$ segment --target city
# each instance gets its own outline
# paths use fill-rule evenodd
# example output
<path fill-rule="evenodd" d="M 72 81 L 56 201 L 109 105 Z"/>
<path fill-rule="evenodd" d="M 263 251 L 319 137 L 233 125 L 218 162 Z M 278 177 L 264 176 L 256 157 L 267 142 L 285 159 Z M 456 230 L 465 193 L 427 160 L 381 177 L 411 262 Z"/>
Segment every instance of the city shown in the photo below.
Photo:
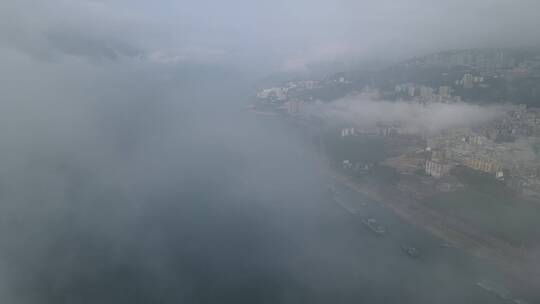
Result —
<path fill-rule="evenodd" d="M 519 104 L 520 100 L 512 100 L 501 104 L 503 114 L 481 125 L 473 127 L 456 127 L 435 132 L 420 127 L 398 122 L 379 122 L 371 126 L 350 125 L 344 126 L 340 136 L 378 135 L 388 137 L 388 141 L 416 137 L 414 151 L 424 150 L 420 157 L 417 152 L 399 156 L 402 162 L 391 162 L 393 167 L 401 173 L 412 173 L 420 169 L 425 169 L 425 173 L 435 178 L 444 178 L 455 166 L 464 166 L 490 175 L 518 193 L 533 199 L 540 199 L 540 109 L 533 105 Z M 521 81 L 533 82 L 536 86 L 530 89 L 540 97 L 540 53 L 527 57 L 521 61 L 509 56 L 503 51 L 487 51 L 472 50 L 431 55 L 401 64 L 409 69 L 430 69 L 434 67 L 442 71 L 432 82 L 439 82 L 444 85 L 433 87 L 426 84 L 412 82 L 392 84 L 392 77 L 379 81 L 382 85 L 375 83 L 357 89 L 359 84 L 365 84 L 365 80 L 354 82 L 341 75 L 322 80 L 308 80 L 289 82 L 282 86 L 261 89 L 257 94 L 256 109 L 269 109 L 273 112 L 286 114 L 299 119 L 309 119 L 318 113 L 304 113 L 303 109 L 311 104 L 324 102 L 316 96 L 322 91 L 340 89 L 348 95 L 362 95 L 373 100 L 384 100 L 403 101 L 420 105 L 427 108 L 442 104 L 448 104 L 468 102 L 479 102 L 469 90 L 479 90 L 483 96 L 488 96 L 492 83 L 500 78 L 510 83 L 517 78 Z M 448 69 L 455 74 L 458 69 L 475 72 L 467 72 L 452 79 L 449 75 Z M 515 94 L 527 94 L 518 90 Z M 405 165 L 416 162 L 415 166 Z"/>
<path fill-rule="evenodd" d="M 538 214 L 540 203 L 540 111 L 534 103 L 522 104 L 520 100 L 488 101 L 493 81 L 503 81 L 515 97 L 540 93 L 540 54 L 521 62 L 509 57 L 502 51 L 492 51 L 495 57 L 488 61 L 482 51 L 465 50 L 430 56 L 381 71 L 359 73 L 342 73 L 319 80 L 301 80 L 259 90 L 250 109 L 258 113 L 272 113 L 283 118 L 286 124 L 306 130 L 334 170 L 336 179 L 350 188 L 378 202 L 404 219 L 422 228 L 443 241 L 482 259 L 493 261 L 501 268 L 520 278 L 540 277 L 529 265 L 537 263 L 538 234 L 534 231 L 540 228 L 534 214 Z M 431 84 L 419 81 L 400 82 L 393 69 L 403 69 L 403 65 L 411 73 L 437 73 L 437 77 L 431 76 Z M 535 83 L 534 87 L 523 87 L 519 90 L 510 90 L 517 84 L 513 81 Z M 418 255 L 415 248 L 406 247 L 409 255 Z M 449 125 L 437 120 L 452 121 Z M 403 115 L 393 113 L 400 111 L 408 113 Z M 412 76 L 418 80 L 423 76 Z"/>

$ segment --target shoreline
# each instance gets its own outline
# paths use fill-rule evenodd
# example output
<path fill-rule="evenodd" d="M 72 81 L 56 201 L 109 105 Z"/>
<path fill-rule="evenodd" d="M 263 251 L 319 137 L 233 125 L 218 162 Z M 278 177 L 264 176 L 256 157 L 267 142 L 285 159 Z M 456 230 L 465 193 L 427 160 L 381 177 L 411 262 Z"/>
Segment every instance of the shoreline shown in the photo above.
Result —
<path fill-rule="evenodd" d="M 361 183 L 330 168 L 333 179 L 374 201 L 395 214 L 407 222 L 424 230 L 454 247 L 463 251 L 477 258 L 491 262 L 504 273 L 524 285 L 533 288 L 540 288 L 540 272 L 534 268 L 537 264 L 533 256 L 521 249 L 515 247 L 499 239 L 495 238 L 457 221 L 418 203 L 406 193 L 393 186 L 387 186 L 381 190 L 382 185 L 372 182 Z"/>
<path fill-rule="evenodd" d="M 540 259 L 524 249 L 518 248 L 504 240 L 491 235 L 457 219 L 419 203 L 419 193 L 411 192 L 396 185 L 383 185 L 380 181 L 370 180 L 362 182 L 340 172 L 332 166 L 331 162 L 322 150 L 318 149 L 321 161 L 326 167 L 332 178 L 354 191 L 379 204 L 384 208 L 392 212 L 408 223 L 417 227 L 457 249 L 478 259 L 490 262 L 505 275 L 524 286 L 540 290 L 540 267 L 538 266 Z M 254 113 L 258 115 L 276 118 L 285 118 L 285 122 L 296 128 L 301 127 L 306 131 L 314 127 L 308 122 L 299 123 L 299 121 L 277 114 L 272 115 L 267 113 Z M 443 193 L 437 189 L 436 193 Z"/>

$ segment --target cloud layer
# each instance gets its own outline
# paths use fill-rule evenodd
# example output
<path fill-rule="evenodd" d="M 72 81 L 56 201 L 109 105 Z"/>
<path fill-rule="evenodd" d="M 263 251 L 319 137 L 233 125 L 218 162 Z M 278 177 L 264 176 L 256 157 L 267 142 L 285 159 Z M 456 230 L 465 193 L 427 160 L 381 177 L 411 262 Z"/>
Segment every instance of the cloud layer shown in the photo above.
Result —
<path fill-rule="evenodd" d="M 425 106 L 418 103 L 399 101 L 383 101 L 370 99 L 368 95 L 359 95 L 354 97 L 349 97 L 325 104 L 318 104 L 307 108 L 307 113 L 325 117 L 334 122 L 366 127 L 374 127 L 380 124 L 388 126 L 394 125 L 412 128 L 420 130 L 438 131 L 450 128 L 469 127 L 480 125 L 502 116 L 505 112 L 505 107 L 500 105 L 488 106 L 483 106 L 464 103 L 454 103 L 450 104 L 436 103 Z"/>

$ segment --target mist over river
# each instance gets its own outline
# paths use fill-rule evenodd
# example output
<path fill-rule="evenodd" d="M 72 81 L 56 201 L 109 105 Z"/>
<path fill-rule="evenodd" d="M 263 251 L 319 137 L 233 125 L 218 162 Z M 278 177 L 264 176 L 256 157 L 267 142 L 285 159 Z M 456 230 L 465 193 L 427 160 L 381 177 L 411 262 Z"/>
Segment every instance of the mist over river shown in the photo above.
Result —
<path fill-rule="evenodd" d="M 326 186 L 334 183 L 315 148 L 292 127 L 273 117 L 258 116 L 243 109 L 251 90 L 249 79 L 233 70 L 190 67 L 190 70 L 159 70 L 158 77 L 150 77 L 146 68 L 139 69 L 127 80 L 114 72 L 103 78 L 100 71 L 96 71 L 84 92 L 93 97 L 56 101 L 54 91 L 41 93 L 40 98 L 51 106 L 43 109 L 26 107 L 24 97 L 19 105 L 3 109 L 4 124 L 19 130 L 18 137 L 11 137 L 6 127 L 1 133 L 6 146 L 3 161 L 0 221 L 0 293 L 5 303 L 381 303 L 496 303 L 498 298 L 474 285 L 481 279 L 505 280 L 495 270 L 451 248 L 441 247 L 441 241 L 404 222 L 377 204 L 337 184 L 338 196 L 347 207 L 336 203 Z M 364 217 L 374 217 L 388 229 L 387 235 L 379 237 L 360 223 Z M 399 248 L 411 244 L 421 251 L 421 259 L 412 259 Z M 13 120 L 8 114 L 21 111 L 33 120 Z M 96 96 L 90 93 L 97 87 L 101 93 Z M 348 208 L 357 209 L 354 215 Z M 87 115 L 79 115 L 82 108 Z"/>

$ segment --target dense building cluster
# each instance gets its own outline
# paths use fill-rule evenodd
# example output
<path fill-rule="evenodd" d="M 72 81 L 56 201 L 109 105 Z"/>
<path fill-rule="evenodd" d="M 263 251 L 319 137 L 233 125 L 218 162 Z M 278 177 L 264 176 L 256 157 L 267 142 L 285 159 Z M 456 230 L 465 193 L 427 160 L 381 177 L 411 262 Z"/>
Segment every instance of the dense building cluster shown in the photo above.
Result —
<path fill-rule="evenodd" d="M 453 96 L 453 89 L 449 86 L 444 85 L 436 89 L 429 86 L 412 83 L 405 83 L 403 84 L 399 84 L 395 86 L 395 93 L 402 95 L 406 95 L 409 99 L 413 99 L 415 101 L 424 105 L 427 105 L 433 103 L 446 103 L 461 102 L 461 96 Z"/>
<path fill-rule="evenodd" d="M 540 76 L 540 55 L 536 53 L 525 53 L 506 51 L 469 50 L 434 54 L 405 62 L 394 70 L 373 74 L 351 77 L 336 75 L 320 80 L 291 81 L 279 86 L 261 89 L 257 94 L 257 108 L 294 116 L 302 116 L 306 105 L 310 103 L 324 102 L 322 97 L 337 91 L 341 96 L 362 94 L 372 100 L 390 100 L 406 102 L 424 109 L 436 104 L 448 104 L 484 100 L 503 92 L 508 97 L 513 92 L 522 89 L 532 91 L 533 95 L 521 94 L 530 97 L 540 92 L 540 86 L 535 85 Z M 519 100 L 506 100 L 505 115 L 480 126 L 452 128 L 436 132 L 423 127 L 396 122 L 388 122 L 371 125 L 351 125 L 341 130 L 341 137 L 358 136 L 382 136 L 387 138 L 407 136 L 421 138 L 425 144 L 425 159 L 418 168 L 434 178 L 442 178 L 449 175 L 455 166 L 464 166 L 505 182 L 508 186 L 523 194 L 540 198 L 540 108 L 519 104 Z M 417 71 L 438 71 L 422 81 L 420 77 L 415 80 L 403 81 L 400 72 L 403 67 Z M 343 163 L 345 167 L 353 167 L 358 164 Z M 407 162 L 407 157 L 401 157 L 398 162 Z"/>
<path fill-rule="evenodd" d="M 540 164 L 539 160 L 540 144 L 540 109 L 527 109 L 524 105 L 510 106 L 505 116 L 490 123 L 476 128 L 464 128 L 447 130 L 427 136 L 427 148 L 431 153 L 425 165 L 426 173 L 436 177 L 441 177 L 448 173 L 451 168 L 457 165 L 462 165 L 478 171 L 493 175 L 497 179 L 504 180 L 511 187 L 518 191 L 527 195 L 540 197 Z"/>

